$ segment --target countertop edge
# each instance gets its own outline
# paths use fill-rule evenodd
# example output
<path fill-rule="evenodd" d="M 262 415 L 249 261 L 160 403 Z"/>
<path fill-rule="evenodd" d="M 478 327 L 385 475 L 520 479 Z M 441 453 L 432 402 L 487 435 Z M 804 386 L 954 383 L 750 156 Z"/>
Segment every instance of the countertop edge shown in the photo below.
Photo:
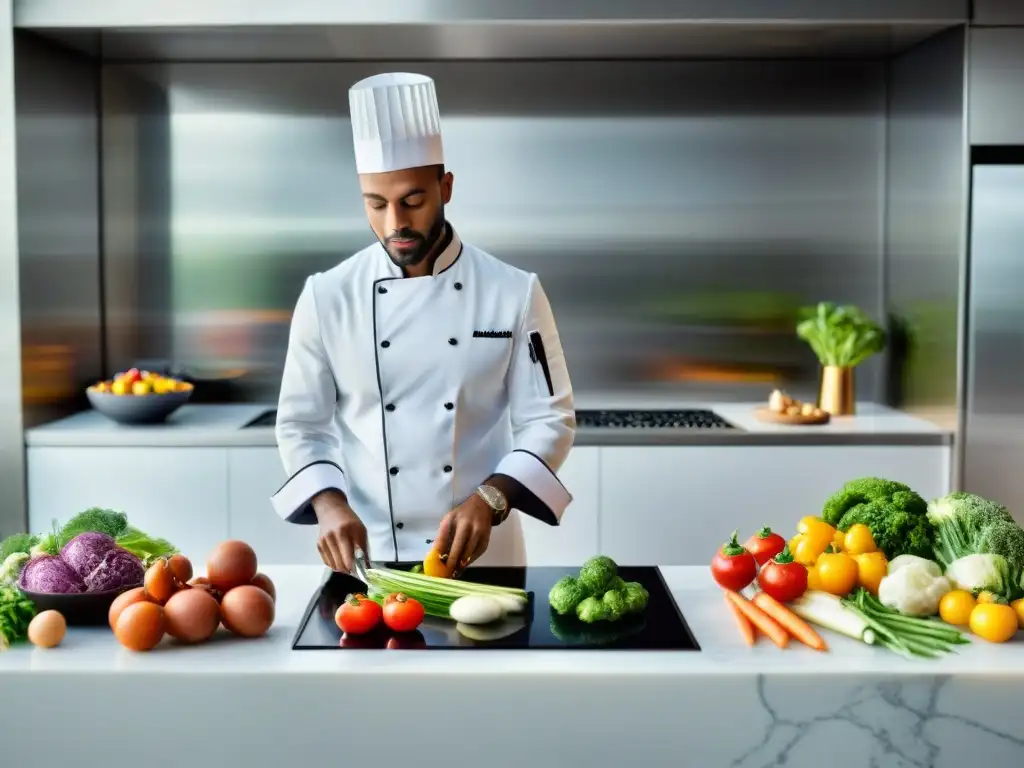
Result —
<path fill-rule="evenodd" d="M 806 431 L 787 433 L 755 433 L 738 430 L 726 432 L 707 432 L 683 429 L 633 430 L 599 429 L 580 428 L 576 433 L 574 447 L 644 447 L 677 446 L 731 447 L 740 446 L 908 446 L 913 447 L 952 446 L 954 439 L 951 433 L 880 432 L 874 433 L 815 433 Z M 73 448 L 120 447 L 159 448 L 246 448 L 277 447 L 273 428 L 250 428 L 233 430 L 205 430 L 193 429 L 176 433 L 128 432 L 105 433 L 100 431 L 39 431 L 26 433 L 25 444 L 28 448 L 55 447 Z"/>

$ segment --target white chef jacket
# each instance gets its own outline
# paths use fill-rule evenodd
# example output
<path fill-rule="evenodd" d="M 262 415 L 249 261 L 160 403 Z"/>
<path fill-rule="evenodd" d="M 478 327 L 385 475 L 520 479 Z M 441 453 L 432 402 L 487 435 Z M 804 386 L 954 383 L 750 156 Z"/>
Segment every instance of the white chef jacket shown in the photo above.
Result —
<path fill-rule="evenodd" d="M 572 447 L 576 425 L 572 388 L 552 311 L 537 276 L 511 266 L 462 241 L 449 225 L 431 276 L 405 277 L 378 242 L 331 269 L 308 277 L 298 299 L 292 321 L 277 413 L 276 438 L 288 479 L 272 498 L 272 505 L 286 522 L 316 524 L 309 500 L 324 489 L 339 489 L 367 528 L 371 559 L 380 562 L 421 560 L 429 550 L 443 515 L 467 499 L 494 472 L 520 481 L 528 497 L 492 533 L 488 550 L 477 564 L 524 565 L 526 560 L 519 511 L 557 526 L 572 497 L 556 475 Z"/>

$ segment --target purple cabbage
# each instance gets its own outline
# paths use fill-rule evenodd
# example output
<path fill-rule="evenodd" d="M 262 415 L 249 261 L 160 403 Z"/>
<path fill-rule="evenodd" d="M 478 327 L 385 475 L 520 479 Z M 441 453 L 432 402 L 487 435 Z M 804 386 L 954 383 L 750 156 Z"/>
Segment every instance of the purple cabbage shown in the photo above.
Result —
<path fill-rule="evenodd" d="M 18 584 L 21 590 L 38 593 L 61 594 L 80 593 L 86 591 L 86 587 L 81 577 L 66 563 L 58 557 L 51 555 L 39 555 L 31 559 L 25 566 L 20 574 Z"/>
<path fill-rule="evenodd" d="M 76 536 L 65 545 L 60 554 L 60 558 L 72 568 L 82 579 L 86 579 L 101 563 L 106 555 L 117 547 L 115 539 L 105 533 L 97 532 L 87 532 Z"/>
<path fill-rule="evenodd" d="M 90 592 L 98 592 L 137 587 L 143 584 L 145 576 L 145 570 L 140 560 L 135 555 L 120 547 L 115 547 L 106 553 L 96 567 L 84 577 L 85 588 Z"/>

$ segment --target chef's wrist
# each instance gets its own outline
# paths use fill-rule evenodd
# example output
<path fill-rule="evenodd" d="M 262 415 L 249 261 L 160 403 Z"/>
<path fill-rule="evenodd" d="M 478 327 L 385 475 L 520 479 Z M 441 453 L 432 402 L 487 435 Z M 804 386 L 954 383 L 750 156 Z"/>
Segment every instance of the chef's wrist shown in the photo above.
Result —
<path fill-rule="evenodd" d="M 327 489 L 315 495 L 311 500 L 311 505 L 319 522 L 327 518 L 340 516 L 348 514 L 354 514 L 344 493 L 335 489 Z"/>

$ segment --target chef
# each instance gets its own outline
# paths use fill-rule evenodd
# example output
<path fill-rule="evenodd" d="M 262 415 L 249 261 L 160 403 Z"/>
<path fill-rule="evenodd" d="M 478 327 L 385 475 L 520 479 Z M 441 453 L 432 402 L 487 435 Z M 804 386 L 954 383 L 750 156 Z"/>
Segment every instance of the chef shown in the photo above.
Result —
<path fill-rule="evenodd" d="M 471 564 L 524 565 L 525 553 L 519 512 L 557 526 L 572 497 L 556 475 L 573 443 L 575 428 L 573 393 L 552 310 L 537 276 L 509 265 L 462 240 L 444 214 L 452 197 L 454 177 L 445 167 L 435 83 L 427 76 L 390 72 L 356 82 L 349 93 L 356 166 L 367 218 L 378 241 L 327 271 L 307 277 L 294 309 L 279 401 L 275 436 L 288 479 L 272 498 L 273 507 L 288 522 L 319 526 L 318 549 L 323 562 L 336 571 L 351 572 L 357 547 L 378 562 L 420 562 L 433 546 L 457 571 Z"/>

